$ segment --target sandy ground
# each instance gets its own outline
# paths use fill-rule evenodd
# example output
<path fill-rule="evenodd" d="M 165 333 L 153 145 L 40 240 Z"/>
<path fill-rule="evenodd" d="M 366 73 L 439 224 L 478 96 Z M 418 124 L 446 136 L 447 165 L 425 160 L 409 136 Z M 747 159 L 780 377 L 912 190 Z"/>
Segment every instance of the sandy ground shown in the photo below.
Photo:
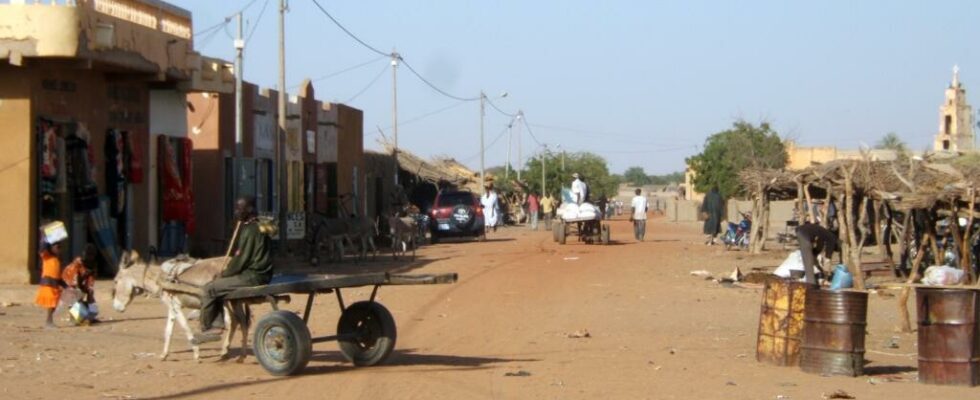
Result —
<path fill-rule="evenodd" d="M 552 242 L 550 232 L 511 228 L 495 233 L 488 242 L 445 243 L 422 248 L 419 260 L 408 266 L 381 260 L 365 266 L 345 265 L 346 270 L 399 268 L 422 272 L 459 272 L 460 282 L 453 285 L 382 288 L 378 300 L 390 309 L 398 323 L 397 350 L 382 367 L 356 368 L 343 360 L 334 343 L 316 344 L 311 363 L 301 376 L 278 378 L 267 375 L 250 354 L 244 364 L 217 360 L 217 345 L 205 345 L 203 363 L 194 363 L 184 338 L 176 334 L 170 361 L 159 362 L 164 310 L 157 299 L 140 298 L 122 315 L 108 309 L 109 281 L 98 282 L 106 322 L 92 327 L 65 327 L 52 331 L 40 330 L 41 311 L 31 305 L 34 288 L 25 286 L 0 287 L 0 300 L 22 303 L 0 309 L 0 397 L 7 399 L 36 398 L 129 398 L 152 399 L 189 398 L 486 399 L 816 399 L 840 389 L 859 399 L 955 399 L 976 396 L 980 389 L 933 386 L 916 383 L 916 336 L 896 333 L 897 317 L 894 296 L 872 295 L 867 342 L 868 375 L 856 378 L 811 376 L 796 369 L 763 365 L 755 361 L 755 343 L 761 294 L 759 287 L 732 288 L 691 276 L 690 270 L 704 269 L 721 276 L 737 266 L 746 271 L 756 266 L 776 265 L 783 255 L 780 251 L 759 258 L 699 244 L 698 226 L 672 224 L 656 218 L 648 226 L 647 242 L 634 243 L 627 221 L 612 221 L 614 245 L 592 246 L 571 242 L 564 247 Z M 332 334 L 340 312 L 332 296 L 318 297 L 310 325 L 314 334 Z M 368 297 L 369 289 L 353 289 L 346 293 L 348 300 Z M 297 295 L 287 309 L 300 311 L 306 298 Z M 569 334 L 585 330 L 592 337 L 571 339 Z M 270 310 L 263 305 L 255 310 L 259 316 Z"/>

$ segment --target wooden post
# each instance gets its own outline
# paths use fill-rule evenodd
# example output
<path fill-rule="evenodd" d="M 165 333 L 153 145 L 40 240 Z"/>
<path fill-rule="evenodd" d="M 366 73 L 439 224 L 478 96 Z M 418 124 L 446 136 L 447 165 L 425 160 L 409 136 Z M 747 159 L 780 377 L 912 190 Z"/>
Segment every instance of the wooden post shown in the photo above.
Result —
<path fill-rule="evenodd" d="M 829 217 L 829 212 L 832 199 L 831 194 L 831 189 L 832 185 L 828 184 L 827 186 L 827 190 L 823 213 L 825 217 L 822 222 L 823 227 L 829 229 L 832 223 Z M 838 211 L 840 210 L 838 207 Z"/>
<path fill-rule="evenodd" d="M 816 214 L 812 201 L 809 189 L 810 189 L 810 184 L 808 183 L 803 186 L 803 191 L 806 203 L 807 217 L 810 223 L 817 223 Z"/>
<path fill-rule="evenodd" d="M 912 329 L 908 307 L 908 302 L 911 292 L 911 287 L 906 285 L 902 290 L 898 298 L 899 314 L 902 319 L 902 326 L 901 328 L 903 333 L 911 333 Z M 929 243 L 933 241 L 932 233 L 927 231 L 922 240 L 915 258 L 912 263 L 911 270 L 907 284 L 911 285 L 920 278 L 919 273 L 919 266 L 923 259 L 925 254 L 925 250 Z"/>

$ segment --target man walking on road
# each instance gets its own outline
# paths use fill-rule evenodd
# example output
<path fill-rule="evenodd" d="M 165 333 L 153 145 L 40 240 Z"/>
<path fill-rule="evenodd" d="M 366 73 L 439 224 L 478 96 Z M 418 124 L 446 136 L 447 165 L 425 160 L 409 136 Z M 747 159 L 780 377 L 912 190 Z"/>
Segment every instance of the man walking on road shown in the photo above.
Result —
<path fill-rule="evenodd" d="M 555 200 L 549 192 L 540 202 L 540 211 L 542 212 L 546 230 L 552 230 L 552 215 L 554 211 L 555 204 Z"/>
<path fill-rule="evenodd" d="M 530 225 L 530 229 L 536 231 L 538 227 L 539 211 L 539 203 L 538 196 L 535 192 L 531 192 L 527 199 L 529 218 Z"/>
<path fill-rule="evenodd" d="M 233 255 L 220 276 L 204 286 L 200 319 L 202 332 L 194 337 L 193 342 L 200 343 L 220 340 L 221 329 L 213 329 L 212 325 L 222 312 L 224 296 L 238 288 L 255 286 L 267 284 L 271 280 L 273 269 L 270 253 L 269 237 L 260 231 L 256 211 L 254 198 L 240 198 L 235 205 L 235 214 L 240 224 L 238 236 L 234 244 Z"/>
<path fill-rule="evenodd" d="M 646 197 L 641 195 L 641 189 L 637 188 L 635 191 L 635 195 L 631 202 L 632 211 L 630 219 L 634 227 L 634 236 L 636 240 L 641 242 L 644 241 L 648 204 Z"/>

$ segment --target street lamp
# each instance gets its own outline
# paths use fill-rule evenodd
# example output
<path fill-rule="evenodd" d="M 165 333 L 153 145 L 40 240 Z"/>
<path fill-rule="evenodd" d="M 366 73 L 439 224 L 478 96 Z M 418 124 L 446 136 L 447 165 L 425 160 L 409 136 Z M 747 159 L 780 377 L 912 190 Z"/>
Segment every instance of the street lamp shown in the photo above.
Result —
<path fill-rule="evenodd" d="M 488 99 L 485 93 L 481 90 L 480 95 L 480 170 L 480 179 L 481 193 L 486 194 L 485 167 L 485 104 Z M 498 98 L 503 98 L 508 96 L 508 92 L 504 91 Z"/>

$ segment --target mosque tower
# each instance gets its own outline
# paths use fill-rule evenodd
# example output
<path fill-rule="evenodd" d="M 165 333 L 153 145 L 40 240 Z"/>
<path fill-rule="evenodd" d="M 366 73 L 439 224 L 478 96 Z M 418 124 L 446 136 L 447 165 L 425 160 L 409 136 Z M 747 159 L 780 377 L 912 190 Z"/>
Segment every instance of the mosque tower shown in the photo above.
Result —
<path fill-rule="evenodd" d="M 936 136 L 934 144 L 934 151 L 960 152 L 971 151 L 975 149 L 974 138 L 974 120 L 972 107 L 967 103 L 965 90 L 959 80 L 959 67 L 954 65 L 952 82 L 945 92 L 945 102 L 940 106 L 939 121 L 939 131 Z"/>

